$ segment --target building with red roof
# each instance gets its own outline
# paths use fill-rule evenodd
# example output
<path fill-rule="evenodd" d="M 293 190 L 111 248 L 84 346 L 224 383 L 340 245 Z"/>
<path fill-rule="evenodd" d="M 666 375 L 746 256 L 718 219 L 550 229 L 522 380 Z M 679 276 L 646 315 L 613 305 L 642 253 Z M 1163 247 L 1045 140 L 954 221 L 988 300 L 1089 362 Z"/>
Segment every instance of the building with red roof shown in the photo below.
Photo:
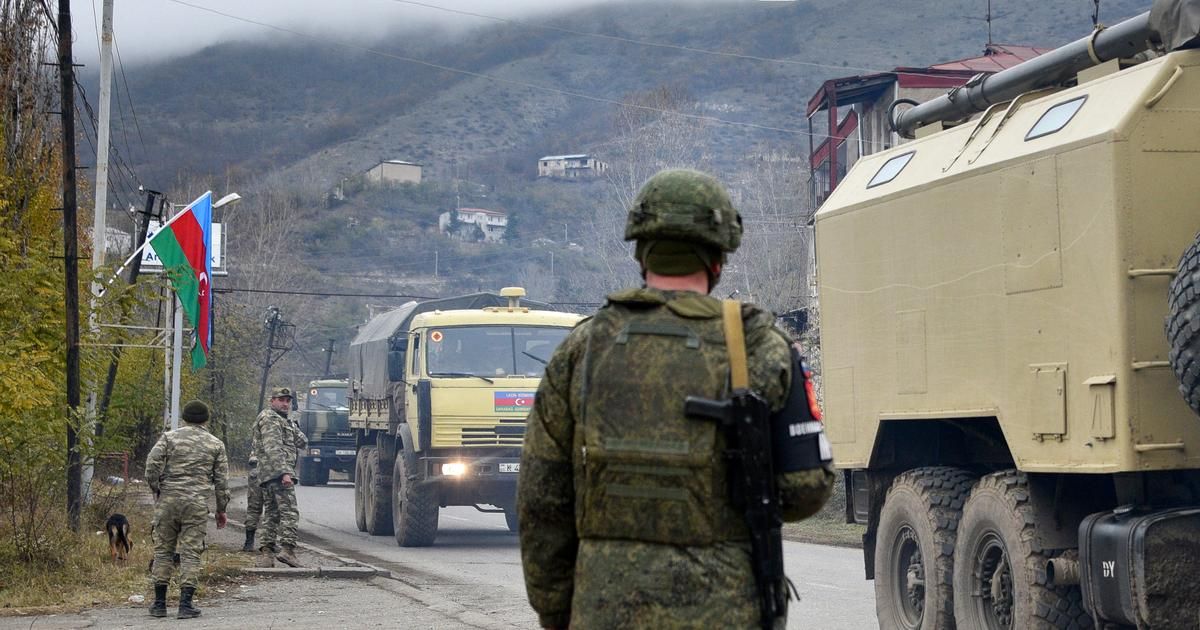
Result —
<path fill-rule="evenodd" d="M 976 75 L 998 72 L 1048 52 L 1052 48 L 989 44 L 981 56 L 945 62 L 926 67 L 898 67 L 891 71 L 826 80 L 809 101 L 807 111 L 810 136 L 810 164 L 812 175 L 812 198 L 817 205 L 821 204 L 859 157 L 890 148 L 903 140 L 889 128 L 887 118 L 889 106 L 898 99 L 910 99 L 917 102 L 924 102 L 965 84 Z"/>

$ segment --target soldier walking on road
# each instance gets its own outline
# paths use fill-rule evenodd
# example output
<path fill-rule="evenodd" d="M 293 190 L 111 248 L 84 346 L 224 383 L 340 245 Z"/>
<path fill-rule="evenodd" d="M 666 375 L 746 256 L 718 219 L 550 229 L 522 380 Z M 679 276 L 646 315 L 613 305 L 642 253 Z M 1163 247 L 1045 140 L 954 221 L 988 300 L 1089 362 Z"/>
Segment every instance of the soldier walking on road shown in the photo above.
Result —
<path fill-rule="evenodd" d="M 242 550 L 246 552 L 253 552 L 257 549 L 254 544 L 256 531 L 260 523 L 264 507 L 265 490 L 258 483 L 257 455 L 252 451 L 249 458 L 246 490 L 247 498 L 246 516 L 244 521 L 245 529 L 245 540 Z"/>
<path fill-rule="evenodd" d="M 256 419 L 253 431 L 253 450 L 258 458 L 258 483 L 264 490 L 265 511 L 258 566 L 271 567 L 275 559 L 293 567 L 301 566 L 294 552 L 299 516 L 294 487 L 296 467 L 299 451 L 307 446 L 307 439 L 297 424 L 288 415 L 291 409 L 292 391 L 285 387 L 273 389 L 269 408 L 262 411 Z"/>
<path fill-rule="evenodd" d="M 693 170 L 661 171 L 644 185 L 629 214 L 624 238 L 634 241 L 646 286 L 611 294 L 604 307 L 573 330 L 549 361 L 527 423 L 518 491 L 519 531 L 528 598 L 545 628 L 780 628 L 785 621 L 789 586 L 783 573 L 780 523 L 810 517 L 827 501 L 834 481 L 828 447 L 798 351 L 773 323 L 773 315 L 751 305 L 711 298 L 726 256 L 740 244 L 742 221 L 717 180 Z M 746 415 L 721 414 L 745 406 Z"/>
<path fill-rule="evenodd" d="M 198 617 L 202 612 L 192 604 L 205 540 L 209 489 L 215 489 L 217 528 L 224 528 L 226 524 L 226 510 L 230 497 L 227 485 L 228 462 L 224 444 L 204 427 L 209 418 L 209 408 L 202 401 L 191 401 L 184 406 L 181 416 L 186 425 L 161 435 L 147 458 L 145 477 L 156 498 L 152 535 L 155 546 L 152 574 L 154 582 L 154 601 L 148 612 L 153 616 L 165 618 L 167 590 L 173 569 L 173 555 L 177 553 L 180 559 L 180 575 L 181 593 L 177 618 Z"/>

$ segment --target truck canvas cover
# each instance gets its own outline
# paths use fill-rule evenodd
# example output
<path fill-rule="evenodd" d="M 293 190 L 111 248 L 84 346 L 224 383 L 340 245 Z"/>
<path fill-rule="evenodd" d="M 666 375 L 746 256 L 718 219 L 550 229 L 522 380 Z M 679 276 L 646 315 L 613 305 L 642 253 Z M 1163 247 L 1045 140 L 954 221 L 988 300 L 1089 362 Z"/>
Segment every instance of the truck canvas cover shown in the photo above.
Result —
<path fill-rule="evenodd" d="M 506 307 L 509 299 L 489 292 L 468 295 L 428 300 L 421 302 L 413 301 L 375 317 L 362 326 L 351 344 L 349 361 L 352 382 L 356 382 L 361 395 L 368 398 L 385 398 L 388 394 L 388 352 L 396 348 L 395 343 L 406 336 L 414 315 L 435 310 L 469 310 L 490 307 Z M 545 303 L 522 299 L 521 306 L 539 310 L 558 310 Z"/>

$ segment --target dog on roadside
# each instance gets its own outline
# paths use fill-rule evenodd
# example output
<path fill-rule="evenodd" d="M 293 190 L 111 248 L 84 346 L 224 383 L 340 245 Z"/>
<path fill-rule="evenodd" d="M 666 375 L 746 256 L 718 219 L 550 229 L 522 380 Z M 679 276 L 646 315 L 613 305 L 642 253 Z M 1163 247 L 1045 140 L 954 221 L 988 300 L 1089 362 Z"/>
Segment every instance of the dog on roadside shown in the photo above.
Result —
<path fill-rule="evenodd" d="M 123 514 L 115 513 L 106 520 L 105 527 L 108 536 L 111 559 L 116 562 L 124 563 L 132 546 L 130 535 L 130 525 L 128 520 Z"/>

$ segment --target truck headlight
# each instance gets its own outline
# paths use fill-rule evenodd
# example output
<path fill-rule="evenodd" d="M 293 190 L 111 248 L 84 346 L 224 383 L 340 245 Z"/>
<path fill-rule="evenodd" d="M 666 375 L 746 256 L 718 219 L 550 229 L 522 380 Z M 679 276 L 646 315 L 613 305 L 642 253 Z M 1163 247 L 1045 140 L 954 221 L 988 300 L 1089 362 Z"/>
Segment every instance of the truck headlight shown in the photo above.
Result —
<path fill-rule="evenodd" d="M 320 456 L 322 451 L 318 448 L 311 448 L 313 449 L 309 449 L 309 455 L 314 456 Z"/>
<path fill-rule="evenodd" d="M 441 470 L 443 475 L 448 476 L 461 476 L 465 474 L 466 470 L 466 466 L 464 463 L 450 463 L 442 464 Z"/>

